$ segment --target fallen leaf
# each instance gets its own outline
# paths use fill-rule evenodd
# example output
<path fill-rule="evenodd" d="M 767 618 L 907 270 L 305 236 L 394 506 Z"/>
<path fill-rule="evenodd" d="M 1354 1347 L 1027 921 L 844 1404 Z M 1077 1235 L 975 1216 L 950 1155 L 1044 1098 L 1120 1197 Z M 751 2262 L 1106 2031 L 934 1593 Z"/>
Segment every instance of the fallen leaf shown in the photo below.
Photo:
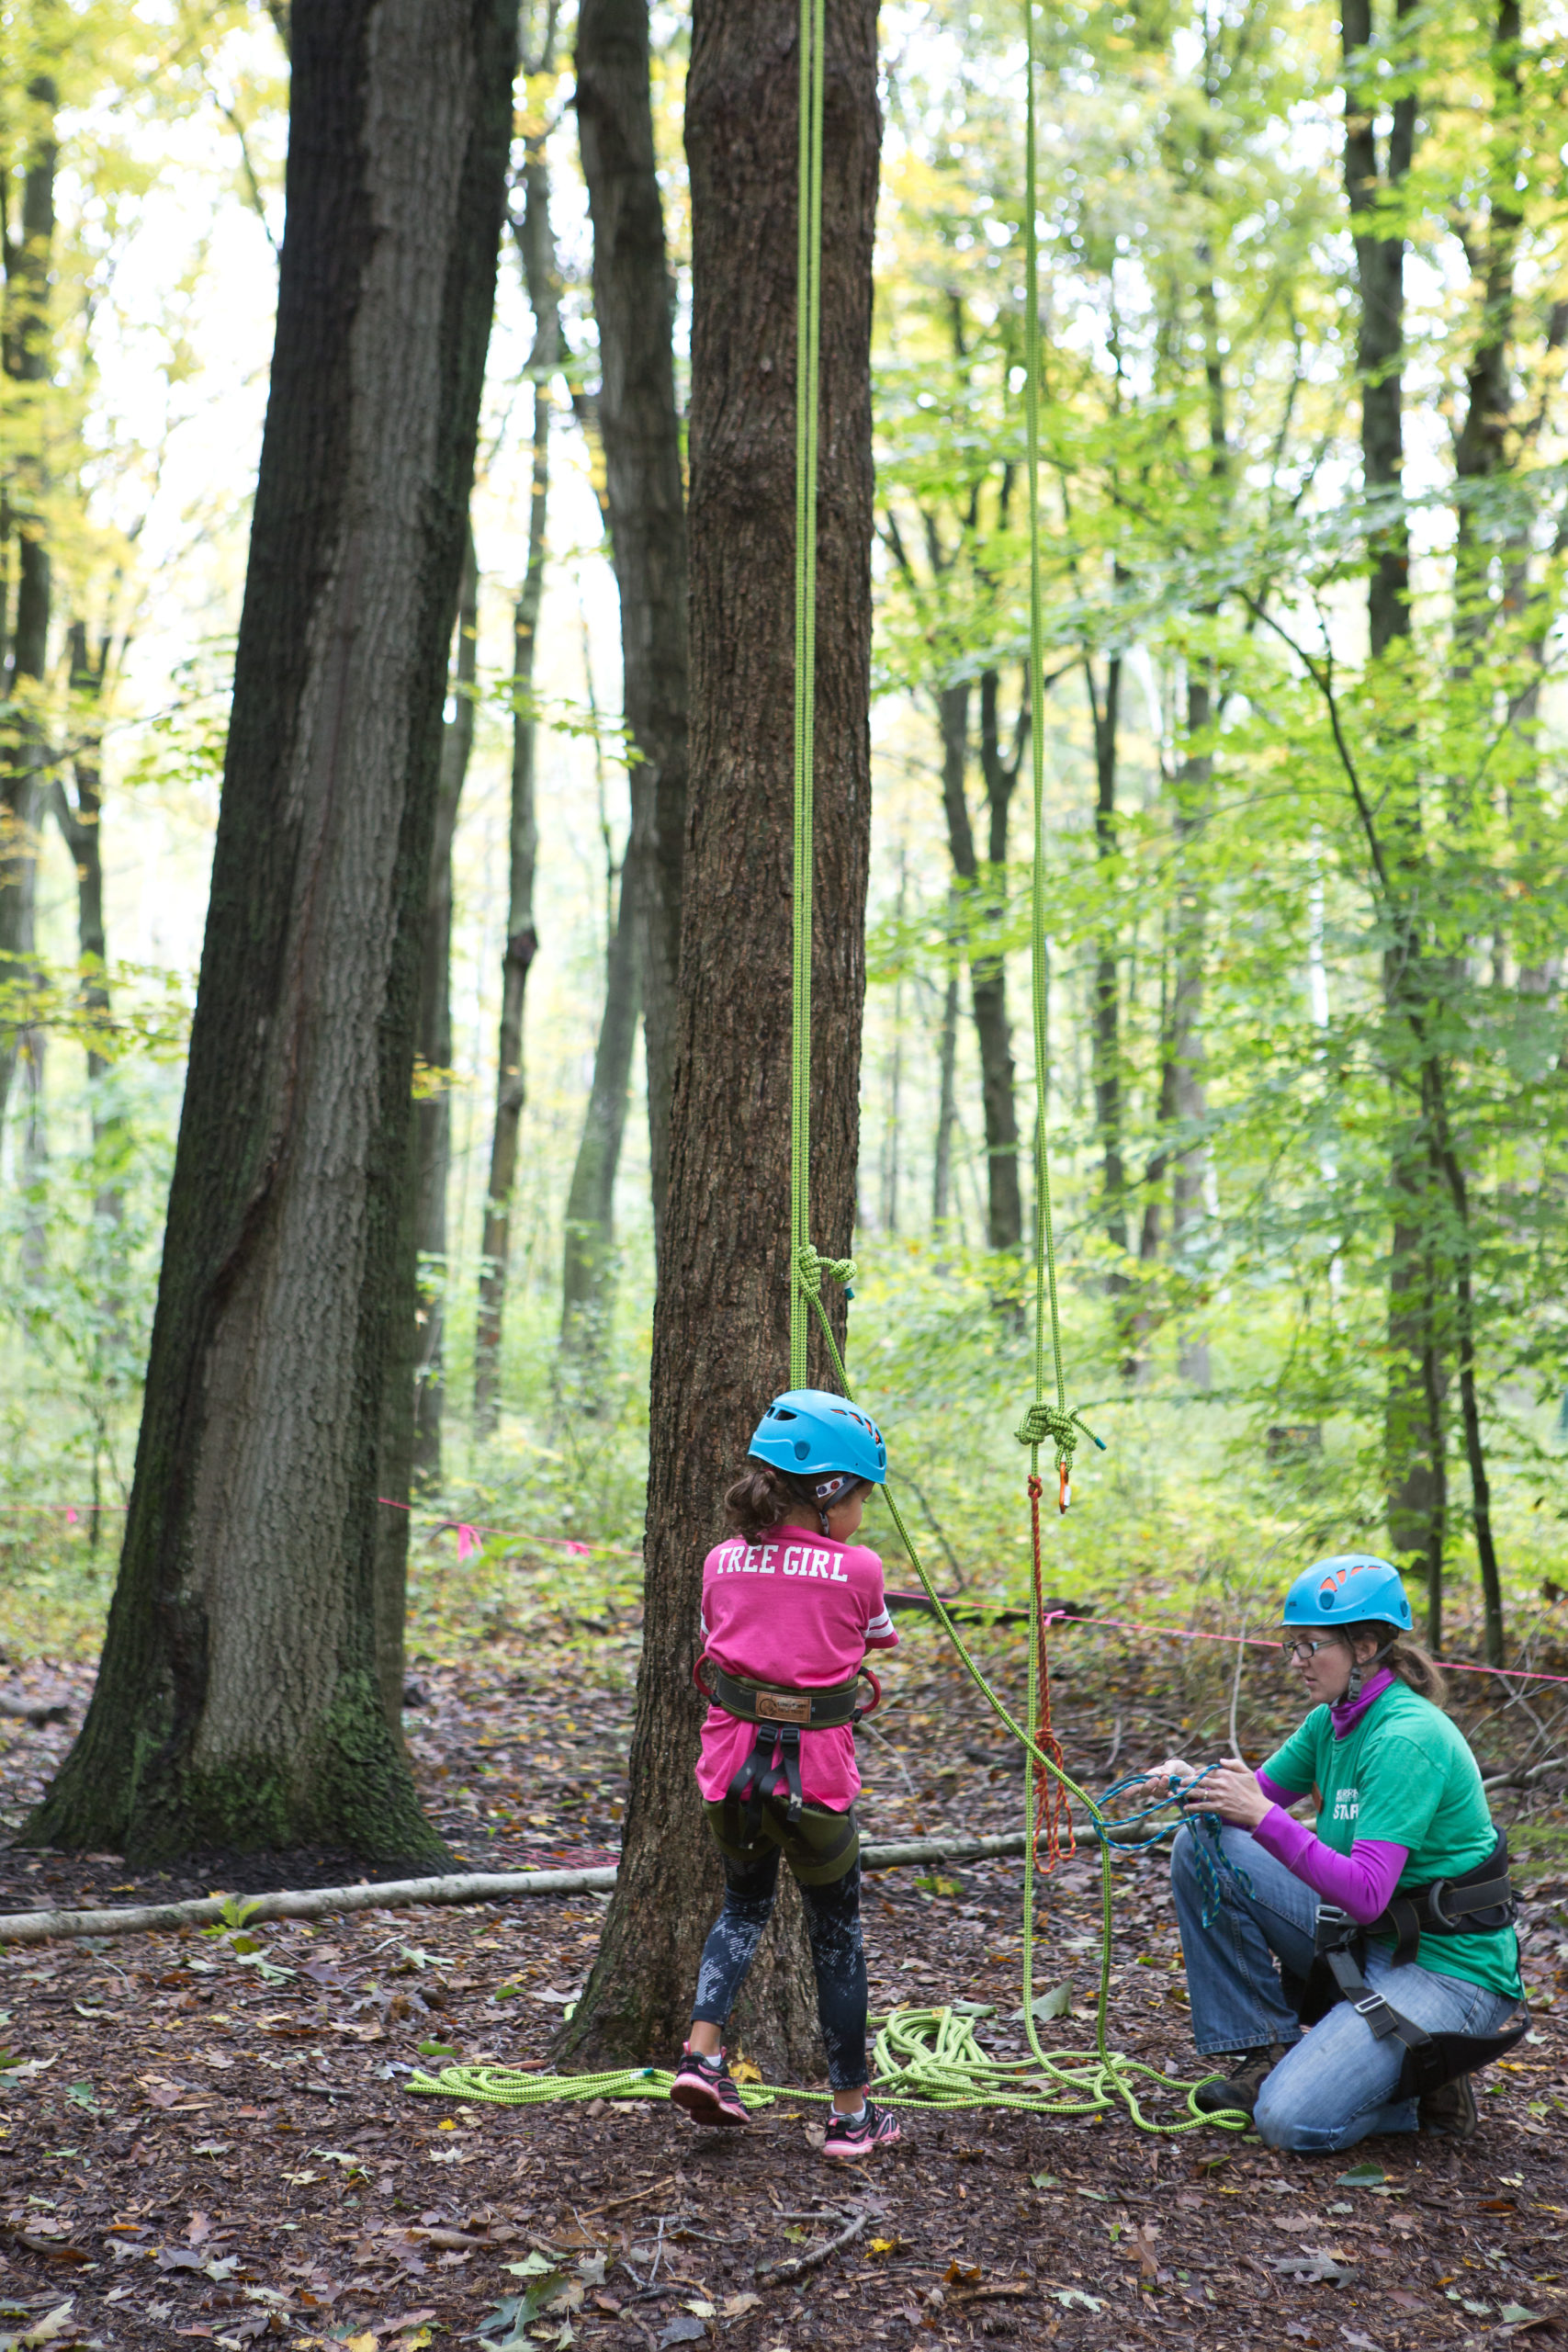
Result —
<path fill-rule="evenodd" d="M 193 2247 L 200 2245 L 211 2233 L 210 2218 L 204 2212 L 197 2211 L 193 2213 L 185 2233 L 187 2241 Z"/>
<path fill-rule="evenodd" d="M 739 2318 L 761 2304 L 761 2298 L 759 2294 L 750 2291 L 733 2294 L 727 2298 L 722 2307 L 722 2316 L 728 2319 Z"/>
<path fill-rule="evenodd" d="M 691 2316 L 678 2314 L 672 2318 L 657 2342 L 658 2352 L 668 2352 L 668 2347 L 706 2340 L 707 2330 L 703 2321 Z"/>
<path fill-rule="evenodd" d="M 686 2302 L 683 2308 L 700 2318 L 706 2319 L 715 2316 L 716 2307 L 712 2301 L 702 2299 L 694 2299 Z"/>
<path fill-rule="evenodd" d="M 378 2352 L 377 2338 L 372 2332 L 367 2331 L 342 2339 L 345 2352 Z"/>
<path fill-rule="evenodd" d="M 1371 2161 L 1364 2161 L 1357 2164 L 1345 2173 L 1336 2177 L 1336 2185 L 1349 2186 L 1355 2188 L 1369 2188 L 1385 2185 L 1388 2177 L 1381 2165 Z"/>
<path fill-rule="evenodd" d="M 954 2258 L 950 2264 L 944 2275 L 944 2283 L 958 2286 L 976 2287 L 982 2282 L 983 2271 L 979 2267 L 964 2267 Z"/>
<path fill-rule="evenodd" d="M 867 2258 L 886 2257 L 903 2250 L 904 2242 L 897 2237 L 886 2238 L 878 2237 L 871 2240 L 866 2249 Z"/>
<path fill-rule="evenodd" d="M 750 2058 L 739 2057 L 731 2062 L 729 2069 L 732 2078 L 738 2083 L 759 2083 L 763 2079 L 761 2068 Z"/>
<path fill-rule="evenodd" d="M 74 2298 L 61 2304 L 26 2331 L 0 2339 L 0 2352 L 31 2352 L 31 2348 L 50 2344 L 65 2333 L 70 2322 Z"/>
<path fill-rule="evenodd" d="M 1068 2017 L 1071 2013 L 1071 1981 L 1057 1985 L 1036 1996 L 1032 2005 L 1033 2018 L 1038 2021 L 1046 2021 Z M 1021 2007 L 1010 2013 L 1010 2022 L 1021 2021 L 1026 2014 Z"/>

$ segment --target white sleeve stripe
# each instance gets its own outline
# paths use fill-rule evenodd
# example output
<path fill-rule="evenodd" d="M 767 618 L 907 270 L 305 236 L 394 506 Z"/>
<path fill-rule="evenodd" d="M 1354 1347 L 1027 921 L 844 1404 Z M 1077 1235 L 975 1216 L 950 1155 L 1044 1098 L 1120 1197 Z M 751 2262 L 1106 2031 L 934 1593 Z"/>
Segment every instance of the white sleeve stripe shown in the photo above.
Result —
<path fill-rule="evenodd" d="M 885 1606 L 869 1623 L 866 1631 L 868 1636 L 883 1634 L 893 1631 L 892 1622 L 888 1611 Z"/>
<path fill-rule="evenodd" d="M 702 1641 L 705 1645 L 711 1637 L 710 1631 L 705 1615 L 700 1615 L 700 1630 Z"/>

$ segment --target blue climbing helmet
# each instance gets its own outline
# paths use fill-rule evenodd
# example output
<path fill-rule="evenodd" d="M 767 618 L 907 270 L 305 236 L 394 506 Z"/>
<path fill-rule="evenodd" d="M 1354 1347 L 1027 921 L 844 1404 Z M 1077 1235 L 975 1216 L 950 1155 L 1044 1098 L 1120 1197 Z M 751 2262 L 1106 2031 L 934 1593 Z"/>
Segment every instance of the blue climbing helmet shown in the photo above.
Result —
<path fill-rule="evenodd" d="M 1384 1623 L 1408 1633 L 1414 1625 L 1411 1606 L 1397 1568 L 1381 1556 L 1357 1552 L 1325 1557 L 1302 1573 L 1294 1581 L 1284 1603 L 1283 1621 L 1286 1627 L 1338 1627 L 1357 1623 Z"/>
<path fill-rule="evenodd" d="M 749 1455 L 791 1476 L 809 1481 L 851 1477 L 881 1486 L 886 1483 L 886 1453 L 883 1436 L 874 1421 L 847 1399 L 826 1391 L 808 1388 L 785 1392 L 769 1404 L 750 1444 Z"/>

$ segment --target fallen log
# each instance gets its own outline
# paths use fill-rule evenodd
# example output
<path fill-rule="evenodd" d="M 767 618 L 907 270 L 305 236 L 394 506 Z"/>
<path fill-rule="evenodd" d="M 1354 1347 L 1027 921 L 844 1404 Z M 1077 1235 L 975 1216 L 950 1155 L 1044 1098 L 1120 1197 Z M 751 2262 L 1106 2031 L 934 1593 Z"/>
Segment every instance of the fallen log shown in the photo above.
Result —
<path fill-rule="evenodd" d="M 617 1874 L 613 1867 L 460 1874 L 399 1882 L 363 1883 L 338 1888 L 273 1892 L 248 1898 L 221 1895 L 152 1905 L 71 1911 L 37 1910 L 0 1916 L 0 1943 L 28 1944 L 71 1938 L 98 1938 L 242 1923 L 248 1927 L 280 1919 L 312 1919 L 369 1910 L 490 1903 L 526 1896 L 560 1896 L 609 1893 Z M 987 1837 L 942 1836 L 862 1849 L 862 1868 L 874 1871 L 944 1861 L 958 1862 L 1022 1854 L 1027 1839 L 1024 1832 Z"/>

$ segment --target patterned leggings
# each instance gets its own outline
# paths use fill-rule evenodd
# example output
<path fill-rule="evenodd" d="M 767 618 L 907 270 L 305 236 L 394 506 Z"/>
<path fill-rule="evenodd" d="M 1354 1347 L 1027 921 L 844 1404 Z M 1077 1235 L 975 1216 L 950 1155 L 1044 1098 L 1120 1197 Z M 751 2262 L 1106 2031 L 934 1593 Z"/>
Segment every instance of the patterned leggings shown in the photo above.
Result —
<path fill-rule="evenodd" d="M 800 1885 L 815 1970 L 820 2023 L 829 2063 L 829 2081 L 835 2090 L 853 2089 L 867 2083 L 865 2042 L 868 1996 L 859 1905 L 859 1863 L 829 1886 Z M 725 2027 L 774 1905 L 781 1855 L 776 1846 L 756 1861 L 743 1865 L 724 1858 L 727 1889 L 724 1905 L 706 1940 L 699 1971 L 693 2020 Z"/>

